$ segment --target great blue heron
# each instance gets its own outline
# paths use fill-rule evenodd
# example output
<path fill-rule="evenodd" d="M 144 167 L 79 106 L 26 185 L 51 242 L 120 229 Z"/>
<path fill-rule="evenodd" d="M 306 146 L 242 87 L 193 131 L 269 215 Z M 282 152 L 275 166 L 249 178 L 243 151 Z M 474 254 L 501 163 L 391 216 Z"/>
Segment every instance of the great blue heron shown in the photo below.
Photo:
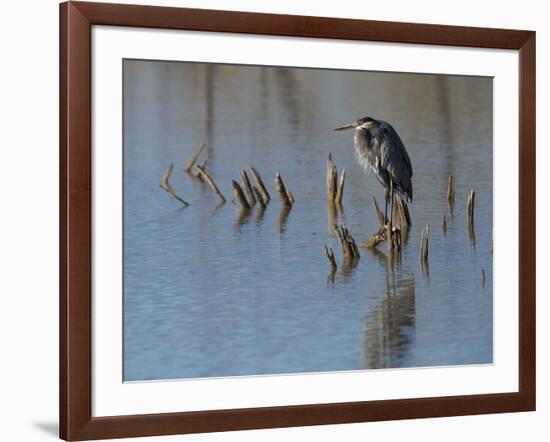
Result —
<path fill-rule="evenodd" d="M 365 170 L 371 169 L 385 188 L 385 219 L 387 220 L 388 201 L 391 201 L 391 215 L 393 211 L 393 195 L 396 190 L 408 203 L 412 202 L 413 195 L 412 178 L 413 172 L 411 162 L 406 148 L 394 128 L 387 122 L 366 116 L 354 122 L 335 129 L 337 131 L 355 128 L 354 141 L 358 162 Z"/>

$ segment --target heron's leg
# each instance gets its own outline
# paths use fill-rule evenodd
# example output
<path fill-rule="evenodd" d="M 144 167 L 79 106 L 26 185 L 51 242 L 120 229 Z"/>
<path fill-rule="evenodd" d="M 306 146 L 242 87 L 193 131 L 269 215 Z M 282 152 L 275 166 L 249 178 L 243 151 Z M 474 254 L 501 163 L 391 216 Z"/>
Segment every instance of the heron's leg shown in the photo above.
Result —
<path fill-rule="evenodd" d="M 388 214 L 387 216 L 388 207 L 389 195 L 389 191 L 386 187 L 385 192 L 385 206 L 384 219 L 384 223 L 387 224 L 388 220 Z"/>
<path fill-rule="evenodd" d="M 389 199 L 390 197 L 390 228 L 393 229 L 393 219 L 394 197 L 393 184 L 391 180 L 390 181 L 390 194 Z"/>

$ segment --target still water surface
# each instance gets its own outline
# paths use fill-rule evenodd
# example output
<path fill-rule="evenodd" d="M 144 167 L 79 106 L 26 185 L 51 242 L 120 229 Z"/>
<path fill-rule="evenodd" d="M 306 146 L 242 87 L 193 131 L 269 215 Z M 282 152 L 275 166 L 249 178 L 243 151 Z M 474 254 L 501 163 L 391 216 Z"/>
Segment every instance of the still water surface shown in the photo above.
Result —
<path fill-rule="evenodd" d="M 491 363 L 493 358 L 492 227 L 492 79 L 482 78 L 216 65 L 128 60 L 124 61 L 124 381 Z M 328 212 L 324 186 L 327 154 L 331 152 L 339 170 L 347 169 L 344 210 L 335 220 L 348 226 L 358 243 L 378 229 L 371 201 L 373 195 L 382 205 L 384 192 L 374 176 L 366 176 L 354 160 L 353 132 L 333 132 L 333 128 L 365 115 L 392 122 L 407 147 L 413 166 L 414 201 L 410 208 L 413 221 L 400 262 L 388 259 L 384 243 L 378 252 L 361 249 L 361 259 L 354 269 L 338 269 L 333 282 L 328 279 L 329 267 L 322 247 L 332 246 L 339 264 L 342 256 L 330 228 L 334 221 Z M 259 170 L 273 197 L 265 212 L 256 207 L 246 215 L 232 202 L 231 181 L 251 165 Z M 197 146 L 207 142 L 208 169 L 229 202 L 219 207 L 210 188 L 182 171 Z M 289 213 L 282 212 L 273 185 L 274 172 L 279 171 L 297 200 Z M 191 206 L 184 209 L 157 185 L 170 162 L 176 165 L 170 184 Z M 418 258 L 421 229 L 430 223 L 429 268 L 422 269 Z M 466 193 L 471 187 L 476 190 L 475 238 L 466 226 Z M 445 191 L 449 174 L 455 177 L 456 204 L 449 210 Z M 440 227 L 444 213 L 449 218 L 445 236 Z M 482 268 L 487 276 L 484 287 L 481 281 Z"/>

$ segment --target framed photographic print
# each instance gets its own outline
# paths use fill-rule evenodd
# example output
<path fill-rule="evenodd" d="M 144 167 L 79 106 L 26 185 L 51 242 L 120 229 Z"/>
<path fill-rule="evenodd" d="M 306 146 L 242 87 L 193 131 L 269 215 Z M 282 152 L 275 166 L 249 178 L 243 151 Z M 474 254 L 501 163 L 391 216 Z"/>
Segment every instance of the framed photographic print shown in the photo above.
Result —
<path fill-rule="evenodd" d="M 535 410 L 535 32 L 131 5 L 70 2 L 60 5 L 60 139 L 61 213 L 60 436 L 67 441 L 523 411 Z"/>

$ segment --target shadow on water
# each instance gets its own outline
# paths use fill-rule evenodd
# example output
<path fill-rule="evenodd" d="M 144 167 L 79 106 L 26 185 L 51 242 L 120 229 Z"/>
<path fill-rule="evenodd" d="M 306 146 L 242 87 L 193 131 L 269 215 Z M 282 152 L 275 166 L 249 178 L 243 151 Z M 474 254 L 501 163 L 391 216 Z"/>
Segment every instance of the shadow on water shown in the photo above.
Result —
<path fill-rule="evenodd" d="M 248 223 L 250 219 L 253 210 L 245 208 L 241 208 L 235 221 L 235 226 L 238 227 L 242 226 Z"/>
<path fill-rule="evenodd" d="M 291 210 L 291 207 L 287 206 L 282 206 L 280 210 L 278 221 L 279 229 L 279 233 L 282 234 L 286 231 L 286 227 L 285 227 L 289 214 Z"/>
<path fill-rule="evenodd" d="M 259 226 L 262 222 L 263 221 L 266 210 L 266 207 L 264 207 L 258 206 L 257 210 L 256 211 L 256 215 L 255 219 L 256 221 L 256 225 Z"/>
<path fill-rule="evenodd" d="M 420 261 L 421 271 L 427 286 L 429 287 L 430 285 L 430 277 L 429 266 L 429 262 L 428 260 L 420 259 Z"/>
<path fill-rule="evenodd" d="M 386 267 L 386 275 L 384 299 L 365 316 L 366 326 L 364 333 L 363 350 L 363 367 L 367 369 L 376 368 L 402 367 L 406 362 L 407 355 L 414 345 L 416 305 L 415 296 L 415 278 L 413 273 L 407 273 L 395 272 L 394 266 L 397 261 L 390 256 L 384 255 L 381 251 L 373 250 L 372 254 L 378 258 Z"/>
<path fill-rule="evenodd" d="M 219 202 L 213 209 L 210 214 L 210 218 L 214 217 L 220 208 L 224 206 L 225 204 L 225 202 Z"/>
<path fill-rule="evenodd" d="M 163 214 L 159 217 L 159 222 L 163 224 L 170 221 L 174 218 L 180 215 L 183 211 L 189 207 L 190 206 L 184 206 L 173 209 Z"/>
<path fill-rule="evenodd" d="M 472 223 L 468 223 L 468 238 L 470 242 L 471 247 L 474 249 L 475 249 L 476 243 L 476 237 L 474 225 Z"/>
<path fill-rule="evenodd" d="M 341 265 L 338 269 L 330 266 L 329 272 L 327 278 L 327 285 L 332 286 L 335 284 L 344 284 L 352 281 L 352 277 L 354 270 L 358 266 L 360 259 L 344 259 Z"/>

